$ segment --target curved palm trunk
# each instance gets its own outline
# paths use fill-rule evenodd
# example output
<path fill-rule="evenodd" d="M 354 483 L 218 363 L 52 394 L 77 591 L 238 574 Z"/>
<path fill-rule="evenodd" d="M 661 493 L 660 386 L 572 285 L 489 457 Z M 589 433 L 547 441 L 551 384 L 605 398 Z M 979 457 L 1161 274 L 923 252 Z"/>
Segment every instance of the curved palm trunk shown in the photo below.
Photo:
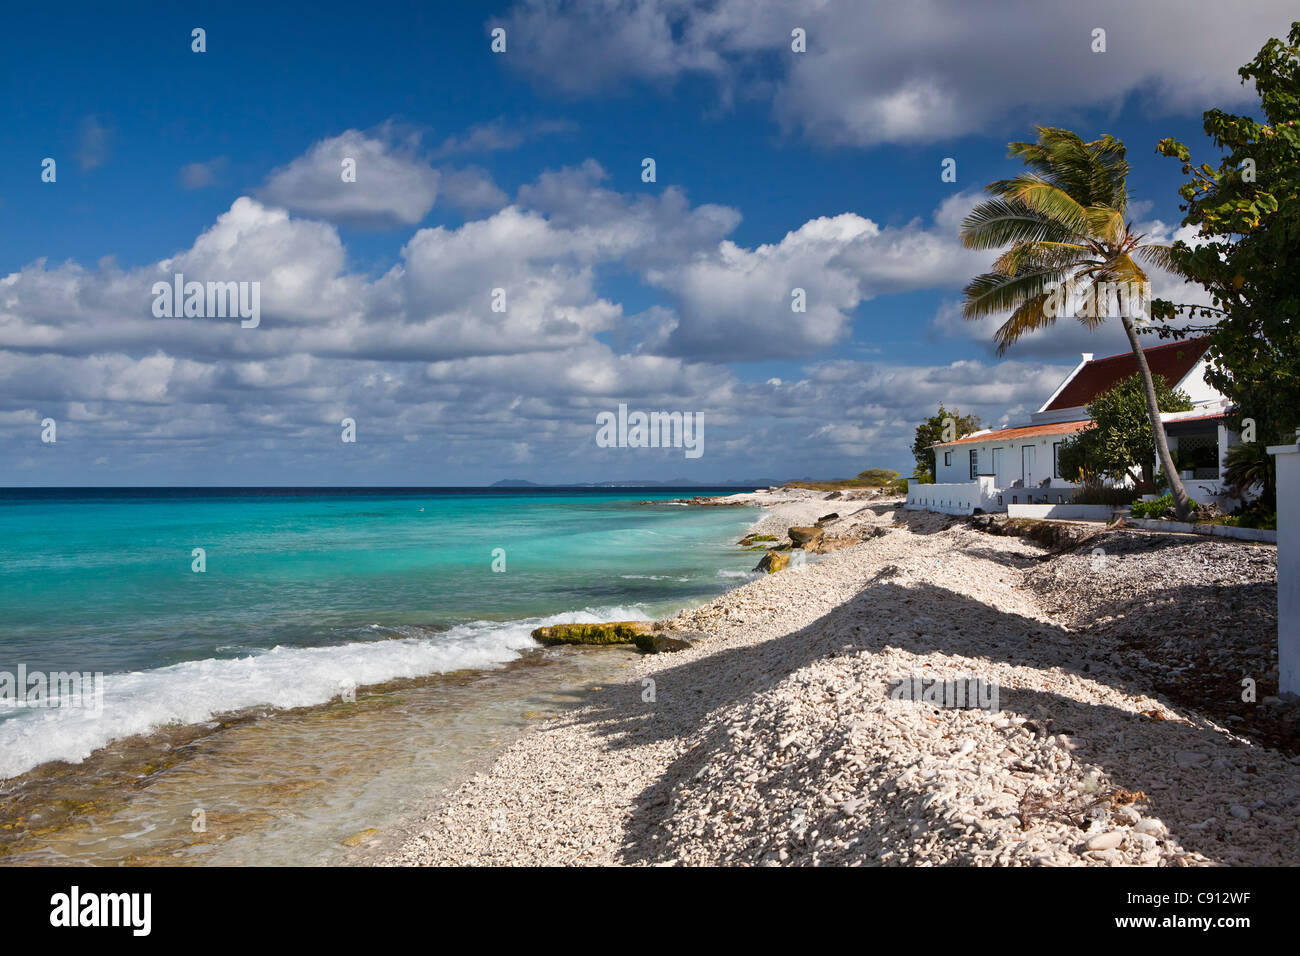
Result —
<path fill-rule="evenodd" d="M 1185 521 L 1190 517 L 1191 505 L 1180 476 L 1175 469 L 1160 415 L 1157 398 L 1151 373 L 1133 323 L 1129 316 L 1121 313 L 1120 318 L 1134 354 L 1145 393 L 1148 416 L 1152 427 L 1159 462 L 1167 477 L 1178 519 Z"/>

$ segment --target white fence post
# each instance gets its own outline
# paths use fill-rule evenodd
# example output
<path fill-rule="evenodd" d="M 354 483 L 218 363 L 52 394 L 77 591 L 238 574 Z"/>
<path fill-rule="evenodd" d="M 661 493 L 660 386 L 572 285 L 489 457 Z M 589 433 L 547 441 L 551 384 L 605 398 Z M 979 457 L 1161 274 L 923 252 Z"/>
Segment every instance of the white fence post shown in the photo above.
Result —
<path fill-rule="evenodd" d="M 1300 694 L 1300 431 L 1297 431 L 1297 444 L 1269 447 L 1268 451 L 1276 457 L 1277 475 L 1277 541 L 1278 551 L 1277 574 L 1278 615 L 1279 687 L 1281 694 Z"/>

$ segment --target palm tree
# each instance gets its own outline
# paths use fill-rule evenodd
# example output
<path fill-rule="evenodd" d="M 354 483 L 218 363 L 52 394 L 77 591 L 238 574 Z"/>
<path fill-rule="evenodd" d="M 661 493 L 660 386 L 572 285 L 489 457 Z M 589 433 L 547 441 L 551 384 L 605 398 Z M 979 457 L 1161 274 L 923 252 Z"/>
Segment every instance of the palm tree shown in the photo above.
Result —
<path fill-rule="evenodd" d="M 1128 205 L 1126 150 L 1122 142 L 1109 135 L 1088 143 L 1069 130 L 1037 126 L 1037 143 L 1010 143 L 1010 157 L 1020 157 L 1031 170 L 986 187 L 992 197 L 974 208 L 963 222 L 961 233 L 966 248 L 997 249 L 1010 245 L 993 263 L 993 271 L 978 276 L 965 287 L 964 316 L 969 319 L 1010 311 L 1010 316 L 995 334 L 999 356 L 1027 332 L 1053 325 L 1058 316 L 1068 311 L 1061 303 L 1082 300 L 1084 307 L 1075 307 L 1074 316 L 1091 330 L 1105 320 L 1113 289 L 1146 288 L 1147 276 L 1137 261 L 1175 271 L 1170 246 L 1146 242 L 1125 218 Z M 1133 296 L 1120 294 L 1116 311 L 1130 343 L 1144 388 L 1147 410 L 1160 463 L 1166 475 L 1179 519 L 1187 519 L 1191 504 L 1171 458 L 1151 374 L 1134 325 Z"/>

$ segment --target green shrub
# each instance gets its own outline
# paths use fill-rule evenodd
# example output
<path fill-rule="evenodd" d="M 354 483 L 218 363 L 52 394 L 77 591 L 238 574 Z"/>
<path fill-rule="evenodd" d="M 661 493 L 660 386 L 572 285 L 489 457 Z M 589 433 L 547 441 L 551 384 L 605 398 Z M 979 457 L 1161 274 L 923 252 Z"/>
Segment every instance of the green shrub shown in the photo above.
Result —
<path fill-rule="evenodd" d="M 1117 507 L 1129 505 L 1137 499 L 1138 495 L 1136 489 L 1130 486 L 1113 486 L 1094 481 L 1088 481 L 1083 484 L 1074 496 L 1074 504 L 1107 505 Z"/>
<path fill-rule="evenodd" d="M 904 477 L 898 477 L 890 484 L 890 491 L 895 494 L 902 495 L 906 495 L 909 487 L 909 480 Z"/>
<path fill-rule="evenodd" d="M 1168 493 L 1152 501 L 1133 501 L 1130 506 L 1130 516 L 1137 518 L 1149 518 L 1162 516 L 1165 506 L 1172 506 L 1172 495 Z"/>
<path fill-rule="evenodd" d="M 858 481 L 868 486 L 882 487 L 890 485 L 897 478 L 899 473 L 893 470 L 878 468 L 871 468 L 861 472 L 856 476 Z"/>
<path fill-rule="evenodd" d="M 1262 487 L 1260 498 L 1266 508 L 1276 503 L 1276 462 L 1273 455 L 1267 452 L 1267 442 L 1259 441 L 1235 445 L 1227 452 L 1224 476 L 1230 491 L 1237 497 L 1243 497 L 1256 484 Z"/>
<path fill-rule="evenodd" d="M 1134 501 L 1130 506 L 1130 515 L 1136 518 L 1159 518 L 1164 516 L 1166 512 L 1174 509 L 1173 495 L 1167 491 L 1164 495 L 1152 501 Z M 1188 499 L 1193 510 L 1199 507 L 1198 502 Z"/>
<path fill-rule="evenodd" d="M 1238 507 L 1233 514 L 1222 519 L 1220 523 L 1237 527 L 1271 530 L 1277 530 L 1277 515 L 1275 510 L 1271 510 L 1260 501 L 1255 501 Z"/>

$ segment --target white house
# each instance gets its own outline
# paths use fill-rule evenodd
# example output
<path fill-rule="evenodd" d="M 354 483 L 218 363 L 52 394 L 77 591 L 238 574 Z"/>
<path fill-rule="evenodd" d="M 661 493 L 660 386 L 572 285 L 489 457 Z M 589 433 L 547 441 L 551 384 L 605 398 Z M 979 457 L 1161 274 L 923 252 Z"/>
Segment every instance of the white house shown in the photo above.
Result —
<path fill-rule="evenodd" d="M 1058 457 L 1063 442 L 1092 424 L 1086 406 L 1102 393 L 1138 371 L 1134 355 L 1130 352 L 1097 359 L 1088 353 L 1029 420 L 1011 427 L 981 430 L 951 442 L 934 444 L 936 465 L 935 484 L 911 484 L 907 508 L 957 514 L 1003 511 L 1011 504 L 1069 504 L 1079 485 L 1061 478 Z M 1228 400 L 1205 381 L 1207 339 L 1199 338 L 1144 349 L 1150 371 L 1187 395 L 1195 405 L 1191 411 L 1161 414 L 1172 451 L 1179 450 L 1185 484 L 1192 498 L 1203 503 L 1219 497 L 1223 483 L 1223 456 L 1238 437 L 1225 428 Z"/>

